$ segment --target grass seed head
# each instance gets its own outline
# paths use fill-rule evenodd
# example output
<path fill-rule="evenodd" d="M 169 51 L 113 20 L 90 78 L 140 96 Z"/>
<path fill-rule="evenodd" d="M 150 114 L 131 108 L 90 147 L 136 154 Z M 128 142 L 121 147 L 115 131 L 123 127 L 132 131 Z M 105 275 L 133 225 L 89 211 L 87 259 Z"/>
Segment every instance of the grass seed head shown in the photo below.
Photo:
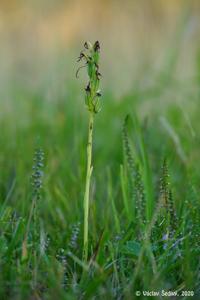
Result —
<path fill-rule="evenodd" d="M 33 168 L 32 166 L 33 172 L 31 178 L 33 189 L 33 194 L 39 201 L 40 197 L 40 192 L 42 185 L 42 181 L 43 173 L 42 169 L 43 167 L 44 153 L 42 149 L 36 149 L 35 152 L 34 157 L 34 161 Z"/>

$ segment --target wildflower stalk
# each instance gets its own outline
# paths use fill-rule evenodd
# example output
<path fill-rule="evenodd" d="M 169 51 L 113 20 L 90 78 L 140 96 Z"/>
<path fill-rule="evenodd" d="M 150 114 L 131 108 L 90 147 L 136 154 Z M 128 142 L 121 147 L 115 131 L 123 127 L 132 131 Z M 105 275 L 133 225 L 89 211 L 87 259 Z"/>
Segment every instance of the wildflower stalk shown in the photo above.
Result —
<path fill-rule="evenodd" d="M 77 76 L 79 71 L 82 67 L 87 67 L 87 71 L 89 79 L 89 83 L 85 89 L 86 94 L 85 97 L 85 103 L 87 108 L 89 112 L 89 123 L 88 132 L 87 155 L 87 165 L 86 178 L 84 200 L 84 230 L 83 253 L 83 260 L 86 262 L 88 259 L 88 236 L 89 214 L 90 187 L 91 181 L 91 177 L 93 168 L 92 165 L 92 156 L 93 134 L 94 118 L 95 114 L 100 111 L 99 99 L 100 101 L 101 94 L 99 90 L 99 83 L 101 74 L 99 72 L 99 57 L 100 45 L 98 41 L 96 41 L 93 46 L 91 43 L 87 42 L 84 45 L 85 50 L 81 52 L 78 61 L 84 60 L 85 64 L 78 69 Z"/>
<path fill-rule="evenodd" d="M 31 178 L 32 188 L 33 186 L 32 193 L 32 201 L 28 219 L 25 235 L 22 246 L 22 260 L 26 260 L 28 257 L 28 236 L 30 232 L 31 227 L 31 223 L 33 220 L 33 238 L 34 254 L 35 266 L 36 264 L 36 258 L 37 230 L 36 226 L 37 218 L 37 202 L 40 200 L 41 196 L 42 179 L 43 175 L 43 170 L 42 172 L 44 155 L 42 149 L 36 149 L 34 157 L 33 172 Z M 34 276 L 34 278 L 36 278 L 36 270 Z"/>
<path fill-rule="evenodd" d="M 87 165 L 86 182 L 85 186 L 84 205 L 84 260 L 87 260 L 88 252 L 88 228 L 89 208 L 90 188 L 90 184 L 93 166 L 92 168 L 92 146 L 93 132 L 94 114 L 91 112 L 90 111 L 89 118 L 89 124 L 88 135 L 87 154 Z"/>

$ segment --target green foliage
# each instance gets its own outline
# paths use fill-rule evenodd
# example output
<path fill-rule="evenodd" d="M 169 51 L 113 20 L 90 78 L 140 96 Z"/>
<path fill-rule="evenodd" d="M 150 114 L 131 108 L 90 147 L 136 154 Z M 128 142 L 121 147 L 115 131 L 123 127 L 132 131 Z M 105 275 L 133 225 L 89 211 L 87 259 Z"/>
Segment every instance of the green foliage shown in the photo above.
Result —
<path fill-rule="evenodd" d="M 195 299 L 199 299 L 200 285 L 200 267 L 199 262 L 200 248 L 200 238 L 199 167 L 199 100 L 195 93 L 195 82 L 186 86 L 185 82 L 173 83 L 172 89 L 169 79 L 167 87 L 169 94 L 181 95 L 183 99 L 181 109 L 175 102 L 168 103 L 161 97 L 163 85 L 159 87 L 153 83 L 150 89 L 133 86 L 134 91 L 117 102 L 112 91 L 104 90 L 104 106 L 100 118 L 96 118 L 94 152 L 95 166 L 90 184 L 90 213 L 88 219 L 88 260 L 82 259 L 84 226 L 83 205 L 86 160 L 85 155 L 86 122 L 85 113 L 80 104 L 79 88 L 72 81 L 62 97 L 58 92 L 52 102 L 44 97 L 46 90 L 40 90 L 35 96 L 35 91 L 22 86 L 14 86 L 10 93 L 11 97 L 10 110 L 2 109 L 6 113 L 1 115 L 0 124 L 2 131 L 0 137 L 0 283 L 0 299 L 53 299 L 134 299 L 135 290 L 195 290 Z M 95 93 L 98 87 L 96 72 L 97 66 L 92 67 L 88 56 L 92 57 L 93 63 L 98 61 L 99 51 L 87 43 L 84 58 L 92 87 L 90 97 L 86 102 L 89 113 L 97 112 Z M 45 172 L 43 177 L 43 151 L 36 151 L 34 164 L 36 168 L 32 169 L 32 154 L 38 134 L 40 138 L 40 144 L 45 153 Z M 30 213 L 32 203 L 37 203 L 37 214 Z M 187 107 L 188 96 L 195 108 Z M 129 116 L 123 124 L 123 118 L 128 112 Z M 161 108 L 156 105 L 161 102 L 163 107 L 161 117 Z M 33 172 L 32 188 L 30 184 L 30 177 Z M 124 132 L 122 139 L 120 134 L 122 127 Z M 133 109 L 138 112 L 138 117 L 133 113 Z"/>
<path fill-rule="evenodd" d="M 139 255 L 141 251 L 141 247 L 140 243 L 133 241 L 128 241 L 123 247 L 122 249 L 122 253 L 126 255 L 133 255 L 137 257 L 139 257 Z"/>

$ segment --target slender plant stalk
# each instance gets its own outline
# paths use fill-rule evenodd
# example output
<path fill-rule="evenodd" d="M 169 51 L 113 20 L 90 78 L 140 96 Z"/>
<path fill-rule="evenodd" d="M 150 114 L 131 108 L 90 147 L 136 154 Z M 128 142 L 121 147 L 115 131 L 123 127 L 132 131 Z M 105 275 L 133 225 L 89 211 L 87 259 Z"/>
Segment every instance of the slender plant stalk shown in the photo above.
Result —
<path fill-rule="evenodd" d="M 28 236 L 30 228 L 31 221 L 33 217 L 35 206 L 35 204 L 36 200 L 34 196 L 34 199 L 32 201 L 31 207 L 28 220 L 26 231 L 25 233 L 25 237 L 23 241 L 22 250 L 22 260 L 25 260 L 27 257 L 28 253 L 27 248 L 27 244 Z"/>
<path fill-rule="evenodd" d="M 42 171 L 44 155 L 43 151 L 40 149 L 36 149 L 35 153 L 34 158 L 33 172 L 31 178 L 31 182 L 33 187 L 32 196 L 32 201 L 29 215 L 26 230 L 25 235 L 22 246 L 22 260 L 26 260 L 28 256 L 28 236 L 30 231 L 31 223 L 32 221 L 33 223 L 33 242 L 34 262 L 35 266 L 34 271 L 34 281 L 36 284 L 36 279 L 37 271 L 36 264 L 37 260 L 36 253 L 36 248 L 37 240 L 36 242 L 37 232 L 36 224 L 37 218 L 37 203 L 40 199 L 41 195 L 40 191 L 42 186 L 42 181 L 43 171 Z"/>
<path fill-rule="evenodd" d="M 84 260 L 87 261 L 88 251 L 88 226 L 89 208 L 90 188 L 90 184 L 92 172 L 92 146 L 93 134 L 94 114 L 91 112 L 90 111 L 89 120 L 88 136 L 87 153 L 87 167 L 86 182 L 85 186 L 84 205 Z"/>
<path fill-rule="evenodd" d="M 80 69 L 87 66 L 87 70 L 89 81 L 85 90 L 86 93 L 85 98 L 85 103 L 87 108 L 89 112 L 89 125 L 88 132 L 87 155 L 87 164 L 86 179 L 84 199 L 84 230 L 83 253 L 83 259 L 86 263 L 88 259 L 88 244 L 89 210 L 90 190 L 92 170 L 93 169 L 92 164 L 92 154 L 93 134 L 94 118 L 95 114 L 99 112 L 100 108 L 99 102 L 101 95 L 99 88 L 99 83 L 101 74 L 99 72 L 99 57 L 100 45 L 98 41 L 96 41 L 93 46 L 90 42 L 86 42 L 84 45 L 85 50 L 81 52 L 78 61 L 84 60 L 86 63 L 77 70 L 77 76 Z"/>

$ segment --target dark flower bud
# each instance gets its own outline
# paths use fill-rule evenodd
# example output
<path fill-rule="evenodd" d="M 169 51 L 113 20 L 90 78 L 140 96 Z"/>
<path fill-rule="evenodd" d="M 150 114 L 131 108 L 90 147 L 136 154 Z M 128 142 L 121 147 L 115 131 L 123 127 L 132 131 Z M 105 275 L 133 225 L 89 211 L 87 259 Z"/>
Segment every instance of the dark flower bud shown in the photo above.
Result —
<path fill-rule="evenodd" d="M 85 42 L 84 45 L 85 49 L 87 49 L 88 51 L 89 47 L 88 42 Z"/>
<path fill-rule="evenodd" d="M 85 89 L 85 91 L 89 93 L 91 91 L 90 84 L 89 82 Z"/>
<path fill-rule="evenodd" d="M 101 74 L 99 71 L 96 71 L 96 76 L 98 80 L 100 80 Z"/>
<path fill-rule="evenodd" d="M 96 95 L 97 97 L 101 97 L 102 95 L 100 91 L 97 91 Z"/>
<path fill-rule="evenodd" d="M 79 56 L 77 61 L 79 62 L 83 59 L 84 55 L 82 51 Z"/>
<path fill-rule="evenodd" d="M 100 50 L 100 45 L 99 41 L 96 41 L 94 45 L 94 50 L 95 52 L 99 52 Z"/>

